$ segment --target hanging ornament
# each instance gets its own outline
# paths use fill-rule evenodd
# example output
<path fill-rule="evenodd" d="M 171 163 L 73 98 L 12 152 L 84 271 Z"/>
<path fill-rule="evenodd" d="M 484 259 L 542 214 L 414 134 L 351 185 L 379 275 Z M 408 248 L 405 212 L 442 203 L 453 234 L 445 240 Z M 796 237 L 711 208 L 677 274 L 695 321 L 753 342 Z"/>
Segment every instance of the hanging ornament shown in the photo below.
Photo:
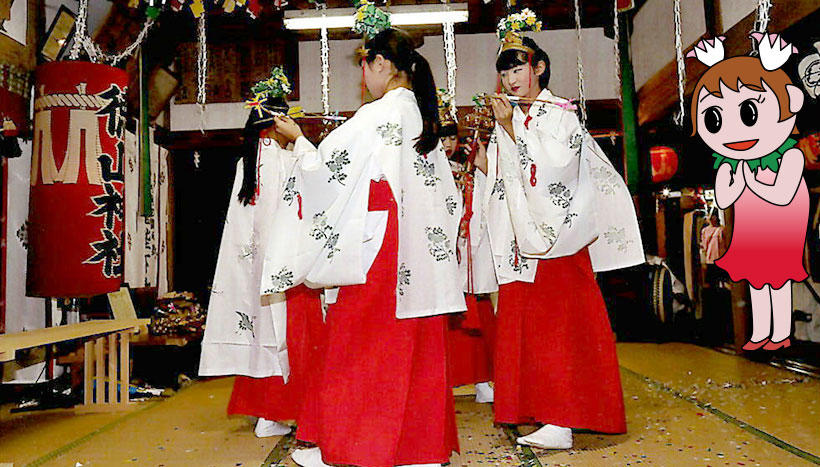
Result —
<path fill-rule="evenodd" d="M 204 135 L 205 119 L 206 91 L 207 69 L 207 48 L 206 25 L 206 15 L 202 14 L 199 18 L 198 23 L 198 41 L 197 78 L 197 102 L 200 107 L 200 130 Z"/>
<path fill-rule="evenodd" d="M 585 128 L 587 119 L 586 108 L 585 88 L 584 81 L 584 75 L 582 59 L 582 35 L 579 0 L 574 0 L 576 35 L 577 40 L 576 44 L 577 50 L 577 69 L 578 81 L 579 101 L 581 126 Z"/>
<path fill-rule="evenodd" d="M 820 42 L 815 42 L 814 46 L 817 52 L 806 56 L 800 62 L 798 66 L 798 72 L 804 88 L 809 96 L 814 100 L 820 93 Z"/>
<path fill-rule="evenodd" d="M 615 67 L 615 75 L 617 86 L 617 97 L 619 101 L 622 99 L 622 84 L 621 67 L 620 46 L 619 13 L 619 0 L 613 0 L 613 7 L 614 5 L 613 13 L 614 21 L 613 25 L 614 29 L 614 47 L 613 47 Z"/>
<path fill-rule="evenodd" d="M 322 108 L 323 114 L 327 115 L 330 113 L 329 100 L 329 44 L 327 28 L 323 26 L 321 30 L 321 37 L 320 41 L 321 51 L 321 78 L 322 100 Z M 323 11 L 322 17 L 325 16 Z"/>
<path fill-rule="evenodd" d="M 77 60 L 79 57 L 80 49 L 82 46 L 92 63 L 106 63 L 112 66 L 117 66 L 121 61 L 130 57 L 138 47 L 142 45 L 149 30 L 154 23 L 156 16 L 152 16 L 151 11 L 148 12 L 144 23 L 135 41 L 119 53 L 115 54 L 106 53 L 88 36 L 87 29 L 88 0 L 80 0 L 77 21 L 76 31 L 72 48 L 69 54 L 70 60 Z"/>
<path fill-rule="evenodd" d="M 453 120 L 457 120 L 457 109 L 454 101 L 456 90 L 456 73 L 457 67 L 455 53 L 454 22 L 446 22 L 442 24 L 443 30 L 443 35 L 445 51 L 445 58 L 447 69 L 447 79 L 448 91 L 453 100 L 453 104 L 449 108 L 450 115 L 452 116 Z"/>
<path fill-rule="evenodd" d="M 756 11 L 756 18 L 752 32 L 760 32 L 765 33 L 767 29 L 770 18 L 769 14 L 772 6 L 771 0 L 758 0 L 758 5 Z M 758 42 L 752 38 L 752 50 L 751 55 L 755 57 L 758 53 Z"/>
<path fill-rule="evenodd" d="M 675 123 L 679 126 L 683 126 L 685 114 L 685 108 L 684 93 L 686 74 L 681 37 L 681 23 L 680 0 L 674 0 L 674 27 L 677 71 L 678 87 L 679 110 L 674 117 Z"/>

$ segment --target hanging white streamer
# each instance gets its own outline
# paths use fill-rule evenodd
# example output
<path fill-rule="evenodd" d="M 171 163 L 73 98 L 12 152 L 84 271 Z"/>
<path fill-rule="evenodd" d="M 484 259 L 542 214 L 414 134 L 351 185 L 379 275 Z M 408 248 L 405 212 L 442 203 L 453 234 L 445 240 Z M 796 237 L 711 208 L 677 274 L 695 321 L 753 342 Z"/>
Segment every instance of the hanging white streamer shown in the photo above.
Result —
<path fill-rule="evenodd" d="M 579 0 L 574 0 L 575 20 L 576 25 L 577 49 L 577 65 L 578 79 L 579 105 L 581 117 L 581 125 L 585 127 L 587 118 L 584 77 L 582 58 L 582 35 Z"/>
<path fill-rule="evenodd" d="M 206 86 L 208 61 L 207 52 L 206 21 L 206 15 L 204 12 L 199 18 L 198 23 L 198 46 L 197 73 L 197 102 L 200 107 L 200 130 L 204 135 L 205 120 Z"/>
<path fill-rule="evenodd" d="M 444 22 L 442 25 L 445 50 L 445 58 L 447 69 L 447 82 L 449 94 L 453 100 L 453 105 L 450 106 L 450 112 L 453 119 L 457 121 L 457 109 L 455 104 L 456 86 L 456 74 L 457 68 L 455 50 L 454 22 Z"/>
<path fill-rule="evenodd" d="M 758 0 L 758 3 L 756 20 L 753 27 L 753 32 L 760 32 L 765 33 L 770 19 L 770 12 L 772 5 L 771 0 Z M 752 45 L 752 54 L 756 55 L 758 51 L 757 47 L 758 45 L 754 39 L 751 39 Z"/>
<path fill-rule="evenodd" d="M 684 57 L 681 38 L 681 23 L 680 0 L 674 0 L 674 25 L 676 56 L 677 69 L 679 109 L 676 115 L 674 115 L 674 120 L 677 125 L 683 126 L 685 111 L 684 91 L 686 76 Z"/>
<path fill-rule="evenodd" d="M 614 10 L 613 9 L 614 25 L 614 47 L 615 75 L 617 86 L 617 95 L 619 102 L 622 98 L 622 81 L 621 70 L 620 45 L 620 40 L 618 0 L 613 0 Z"/>
<path fill-rule="evenodd" d="M 84 49 L 93 63 L 107 62 L 110 66 L 116 66 L 123 60 L 131 56 L 137 48 L 141 46 L 154 22 L 150 17 L 146 19 L 136 39 L 122 51 L 116 54 L 112 54 L 105 52 L 88 36 L 87 27 L 87 14 L 88 0 L 80 0 L 76 31 L 73 45 L 69 55 L 70 59 L 75 60 L 79 58 L 80 46 Z"/>
<path fill-rule="evenodd" d="M 327 28 L 323 26 L 321 30 L 321 38 L 320 42 L 321 46 L 321 77 L 322 99 L 322 104 L 323 112 L 326 116 L 330 113 L 329 100 L 329 48 Z"/>

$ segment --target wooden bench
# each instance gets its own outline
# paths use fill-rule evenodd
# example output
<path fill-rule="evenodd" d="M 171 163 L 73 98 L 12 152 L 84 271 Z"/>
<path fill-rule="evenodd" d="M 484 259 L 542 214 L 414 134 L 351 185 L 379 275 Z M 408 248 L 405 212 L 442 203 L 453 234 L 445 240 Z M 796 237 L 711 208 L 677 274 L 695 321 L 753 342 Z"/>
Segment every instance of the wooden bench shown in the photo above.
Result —
<path fill-rule="evenodd" d="M 15 351 L 73 340 L 87 340 L 84 344 L 84 408 L 93 411 L 107 410 L 127 407 L 129 402 L 130 368 L 130 336 L 147 323 L 146 319 L 116 319 L 112 320 L 95 320 L 74 324 L 0 335 L 0 363 L 15 360 Z M 106 399 L 106 382 L 109 383 Z"/>

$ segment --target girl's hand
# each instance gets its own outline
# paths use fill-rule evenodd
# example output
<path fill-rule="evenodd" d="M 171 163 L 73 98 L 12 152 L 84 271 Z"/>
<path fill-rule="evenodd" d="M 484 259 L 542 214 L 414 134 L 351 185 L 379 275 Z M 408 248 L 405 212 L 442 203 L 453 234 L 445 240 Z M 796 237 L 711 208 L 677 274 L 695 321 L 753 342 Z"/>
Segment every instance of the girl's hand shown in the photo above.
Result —
<path fill-rule="evenodd" d="M 502 94 L 496 94 L 491 101 L 491 104 L 495 118 L 500 123 L 511 123 L 513 111 L 512 106 L 506 95 Z"/>
<path fill-rule="evenodd" d="M 477 130 L 472 138 L 475 143 L 477 148 L 476 156 L 474 162 L 475 166 L 482 172 L 486 174 L 487 173 L 488 161 L 486 148 L 483 143 L 479 135 Z"/>
<path fill-rule="evenodd" d="M 293 142 L 302 136 L 304 136 L 302 131 L 298 124 L 291 118 L 287 116 L 274 116 L 275 130 L 276 132 L 288 140 L 288 142 Z"/>
<path fill-rule="evenodd" d="M 734 203 L 738 199 L 746 185 L 742 169 L 733 174 L 729 164 L 722 164 L 719 168 L 716 176 L 715 191 L 716 204 L 722 209 L 726 209 Z M 746 162 L 741 162 L 744 166 Z"/>

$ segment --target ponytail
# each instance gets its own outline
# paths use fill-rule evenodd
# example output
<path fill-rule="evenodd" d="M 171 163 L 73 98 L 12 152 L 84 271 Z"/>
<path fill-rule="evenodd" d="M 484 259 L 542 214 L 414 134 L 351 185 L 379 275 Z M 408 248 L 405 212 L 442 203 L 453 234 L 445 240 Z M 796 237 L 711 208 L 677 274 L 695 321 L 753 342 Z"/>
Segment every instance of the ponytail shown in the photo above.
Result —
<path fill-rule="evenodd" d="M 254 111 L 252 110 L 249 116 L 243 131 L 243 141 L 241 149 L 241 156 L 243 163 L 243 175 L 241 187 L 238 194 L 238 199 L 242 205 L 249 205 L 254 199 L 257 186 L 257 157 L 259 137 L 259 130 L 255 124 Z"/>
<path fill-rule="evenodd" d="M 418 107 L 422 117 L 423 125 L 421 135 L 417 138 L 414 148 L 420 154 L 426 154 L 433 150 L 438 144 L 440 124 L 435 83 L 428 61 L 414 50 L 414 64 L 412 68 L 411 77 L 412 84 Z"/>
<path fill-rule="evenodd" d="M 427 60 L 417 52 L 410 36 L 405 32 L 395 28 L 390 28 L 379 33 L 367 42 L 365 46 L 368 52 L 366 59 L 371 64 L 378 54 L 391 61 L 398 71 L 403 71 L 408 74 L 422 119 L 423 124 L 421 133 L 416 139 L 414 149 L 420 154 L 425 154 L 435 149 L 438 143 L 440 124 L 435 83 L 430 66 Z"/>

